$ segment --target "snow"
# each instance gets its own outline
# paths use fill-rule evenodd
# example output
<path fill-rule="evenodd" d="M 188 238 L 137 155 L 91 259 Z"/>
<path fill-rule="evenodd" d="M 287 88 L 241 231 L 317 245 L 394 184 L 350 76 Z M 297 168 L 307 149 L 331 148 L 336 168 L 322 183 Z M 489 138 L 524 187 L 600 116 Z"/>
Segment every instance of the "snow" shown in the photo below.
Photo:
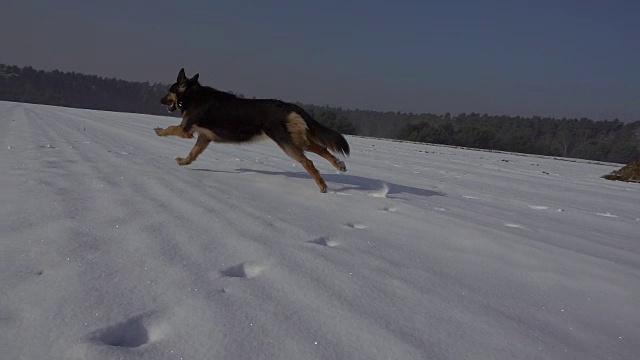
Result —
<path fill-rule="evenodd" d="M 178 123 L 174 118 L 0 102 L 0 212 L 2 259 L 0 267 L 0 342 L 5 359 L 612 359 L 639 359 L 640 337 L 640 184 L 607 181 L 600 178 L 621 165 L 350 137 L 352 156 L 346 159 L 348 172 L 340 175 L 325 159 L 310 156 L 329 185 L 329 194 L 321 194 L 311 178 L 271 141 L 243 145 L 213 144 L 191 166 L 179 167 L 173 158 L 187 154 L 195 140 L 157 137 L 152 128 Z"/>

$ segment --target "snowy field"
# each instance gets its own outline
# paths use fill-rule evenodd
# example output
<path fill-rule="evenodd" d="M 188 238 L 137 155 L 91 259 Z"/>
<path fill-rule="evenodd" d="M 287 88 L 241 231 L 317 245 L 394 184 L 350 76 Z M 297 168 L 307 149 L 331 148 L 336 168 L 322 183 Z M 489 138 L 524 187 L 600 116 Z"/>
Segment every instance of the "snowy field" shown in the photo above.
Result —
<path fill-rule="evenodd" d="M 329 185 L 329 193 L 322 195 L 309 175 L 270 141 L 245 145 L 212 144 L 191 166 L 179 167 L 173 158 L 187 154 L 195 140 L 156 137 L 152 128 L 179 123 L 174 118 L 0 102 L 0 223 L 1 227 L 0 306 L 0 359 L 598 359 L 640 359 L 640 184 L 612 182 L 599 177 L 622 166 L 349 137 L 353 154 L 345 160 L 349 171 L 340 175 L 322 158 L 310 156 Z"/>

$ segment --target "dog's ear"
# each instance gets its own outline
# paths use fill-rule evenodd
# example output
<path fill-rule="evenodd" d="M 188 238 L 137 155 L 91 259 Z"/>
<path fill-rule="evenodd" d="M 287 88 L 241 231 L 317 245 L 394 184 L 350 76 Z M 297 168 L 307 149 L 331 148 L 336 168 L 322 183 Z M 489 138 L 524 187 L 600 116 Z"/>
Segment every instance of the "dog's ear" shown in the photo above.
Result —
<path fill-rule="evenodd" d="M 197 83 L 199 78 L 199 73 L 195 74 L 190 80 L 190 82 Z"/>
<path fill-rule="evenodd" d="M 183 82 L 187 80 L 187 78 L 185 74 L 184 68 L 182 68 L 179 72 L 178 76 L 177 77 L 177 82 L 179 83 Z"/>

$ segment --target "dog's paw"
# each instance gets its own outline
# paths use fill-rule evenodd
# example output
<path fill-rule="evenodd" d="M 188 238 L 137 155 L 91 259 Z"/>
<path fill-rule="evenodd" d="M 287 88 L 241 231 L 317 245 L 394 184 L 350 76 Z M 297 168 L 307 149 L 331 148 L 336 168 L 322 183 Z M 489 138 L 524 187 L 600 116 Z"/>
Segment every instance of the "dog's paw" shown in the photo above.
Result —
<path fill-rule="evenodd" d="M 319 184 L 319 188 L 321 192 L 322 193 L 326 193 L 327 191 L 327 187 L 326 183 L 321 183 L 323 184 Z"/>
<path fill-rule="evenodd" d="M 339 160 L 340 161 L 337 161 L 338 166 L 338 170 L 342 172 L 346 172 L 347 170 L 346 166 L 344 162 Z"/>
<path fill-rule="evenodd" d="M 178 164 L 178 165 L 182 166 L 190 164 L 192 162 L 180 157 L 177 157 L 176 160 Z"/>
<path fill-rule="evenodd" d="M 164 134 L 164 130 L 166 129 L 160 128 L 159 127 L 154 129 L 155 133 L 159 136 L 163 136 Z"/>

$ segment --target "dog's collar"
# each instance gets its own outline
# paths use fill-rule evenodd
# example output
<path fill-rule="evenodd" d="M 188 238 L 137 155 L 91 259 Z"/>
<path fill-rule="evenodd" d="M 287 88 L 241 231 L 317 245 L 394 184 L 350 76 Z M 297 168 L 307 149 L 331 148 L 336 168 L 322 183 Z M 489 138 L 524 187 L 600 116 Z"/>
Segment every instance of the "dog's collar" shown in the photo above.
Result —
<path fill-rule="evenodd" d="M 177 103 L 178 108 L 182 109 L 183 107 L 183 103 L 180 99 Z"/>

